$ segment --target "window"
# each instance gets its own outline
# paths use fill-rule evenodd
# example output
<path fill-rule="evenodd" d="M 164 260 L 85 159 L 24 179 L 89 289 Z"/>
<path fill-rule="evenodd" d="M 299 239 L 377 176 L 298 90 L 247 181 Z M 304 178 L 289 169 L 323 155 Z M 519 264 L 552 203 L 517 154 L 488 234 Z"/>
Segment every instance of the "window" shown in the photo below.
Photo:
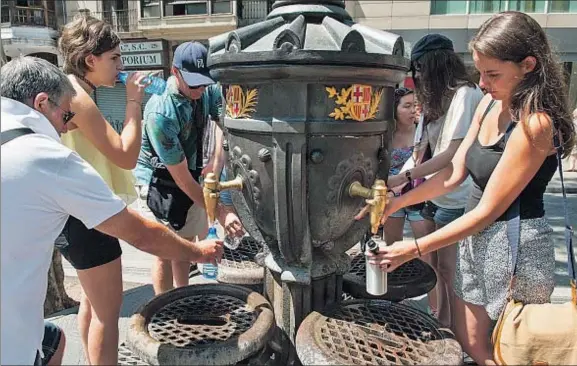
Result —
<path fill-rule="evenodd" d="M 232 13 L 231 5 L 231 1 L 229 0 L 212 0 L 211 5 L 212 6 L 211 10 L 211 14 L 228 14 Z"/>
<path fill-rule="evenodd" d="M 469 10 L 471 14 L 483 14 L 500 12 L 505 10 L 505 1 L 501 0 L 471 0 L 469 6 Z"/>
<path fill-rule="evenodd" d="M 552 13 L 569 13 L 569 12 L 573 13 L 577 12 L 577 0 L 549 0 L 549 12 Z"/>
<path fill-rule="evenodd" d="M 142 0 L 141 7 L 142 17 L 145 18 L 156 17 L 160 17 L 160 1 L 162 0 Z"/>
<path fill-rule="evenodd" d="M 546 0 L 509 0 L 509 10 L 514 10 L 529 13 L 545 13 L 545 4 Z"/>
<path fill-rule="evenodd" d="M 431 14 L 467 14 L 467 1 L 463 0 L 431 0 Z"/>
<path fill-rule="evenodd" d="M 199 1 L 195 0 L 166 0 L 164 4 L 164 15 L 167 16 L 198 15 L 208 14 L 207 2 L 204 0 Z"/>

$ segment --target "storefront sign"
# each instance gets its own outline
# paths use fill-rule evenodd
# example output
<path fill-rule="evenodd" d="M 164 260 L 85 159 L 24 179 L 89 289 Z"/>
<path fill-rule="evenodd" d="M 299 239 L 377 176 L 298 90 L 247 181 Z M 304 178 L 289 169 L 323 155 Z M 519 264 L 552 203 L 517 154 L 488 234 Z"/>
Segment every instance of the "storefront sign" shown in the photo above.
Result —
<path fill-rule="evenodd" d="M 162 53 L 143 53 L 145 54 L 127 55 L 121 55 L 122 61 L 125 67 L 150 66 L 162 66 Z"/>
<path fill-rule="evenodd" d="M 155 52 L 163 50 L 163 46 L 162 41 L 154 41 L 150 42 L 142 42 L 126 43 L 122 43 L 120 46 L 121 51 L 123 54 L 127 53 L 144 52 L 155 51 Z"/>

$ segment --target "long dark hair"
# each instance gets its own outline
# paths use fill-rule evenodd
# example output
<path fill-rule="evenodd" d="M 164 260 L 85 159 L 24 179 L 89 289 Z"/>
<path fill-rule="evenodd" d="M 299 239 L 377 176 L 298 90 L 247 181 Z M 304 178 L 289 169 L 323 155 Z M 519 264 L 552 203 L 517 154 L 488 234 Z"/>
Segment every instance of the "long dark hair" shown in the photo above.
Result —
<path fill-rule="evenodd" d="M 463 61 L 454 51 L 442 49 L 429 51 L 413 62 L 412 68 L 417 97 L 422 105 L 422 111 L 426 121 L 430 122 L 438 119 L 446 113 L 448 109 L 453 96 L 457 89 L 466 85 L 472 87 L 476 87 L 470 76 Z M 420 73 L 419 77 L 415 77 L 416 70 Z"/>
<path fill-rule="evenodd" d="M 470 49 L 478 52 L 486 56 L 505 61 L 519 63 L 529 56 L 533 56 L 537 61 L 534 70 L 526 74 L 512 93 L 510 111 L 515 121 L 527 121 L 529 116 L 539 112 L 548 114 L 552 121 L 556 123 L 562 135 L 565 155 L 569 153 L 575 143 L 575 129 L 570 114 L 568 102 L 568 89 L 565 79 L 564 71 L 551 49 L 550 44 L 545 33 L 539 24 L 532 18 L 524 13 L 513 11 L 508 11 L 494 15 L 483 24 L 476 35 L 469 44 Z"/>

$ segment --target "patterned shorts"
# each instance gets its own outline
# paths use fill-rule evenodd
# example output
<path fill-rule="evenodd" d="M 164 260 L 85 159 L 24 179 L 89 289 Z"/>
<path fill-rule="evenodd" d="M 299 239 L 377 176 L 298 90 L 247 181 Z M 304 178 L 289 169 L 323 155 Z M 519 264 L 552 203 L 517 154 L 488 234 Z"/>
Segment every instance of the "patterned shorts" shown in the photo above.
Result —
<path fill-rule="evenodd" d="M 491 320 L 497 320 L 506 303 L 508 289 L 512 273 L 512 265 L 511 252 L 506 234 L 507 222 L 496 222 L 477 234 L 469 237 L 459 244 L 459 248 L 454 288 L 457 296 L 467 302 L 477 305 L 484 306 Z M 515 300 L 523 302 L 536 304 L 549 302 L 555 285 L 554 277 L 555 265 L 554 245 L 551 237 L 552 229 L 544 218 L 521 220 L 521 234 L 518 255 L 517 276 L 515 285 L 512 293 Z"/>

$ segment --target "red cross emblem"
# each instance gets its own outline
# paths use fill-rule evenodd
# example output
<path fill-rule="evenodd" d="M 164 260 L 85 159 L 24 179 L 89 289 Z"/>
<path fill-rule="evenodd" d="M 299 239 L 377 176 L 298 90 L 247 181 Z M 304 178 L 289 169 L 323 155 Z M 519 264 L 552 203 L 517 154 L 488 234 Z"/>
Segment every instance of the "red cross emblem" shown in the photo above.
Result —
<path fill-rule="evenodd" d="M 351 115 L 355 120 L 359 121 L 363 121 L 367 119 L 370 113 L 372 94 L 372 87 L 367 85 L 354 84 L 352 87 L 352 101 L 353 103 L 350 110 Z"/>
<path fill-rule="evenodd" d="M 243 98 L 243 91 L 239 85 L 232 85 L 228 87 L 227 96 L 227 104 L 231 114 L 231 117 L 237 118 L 242 108 Z"/>

